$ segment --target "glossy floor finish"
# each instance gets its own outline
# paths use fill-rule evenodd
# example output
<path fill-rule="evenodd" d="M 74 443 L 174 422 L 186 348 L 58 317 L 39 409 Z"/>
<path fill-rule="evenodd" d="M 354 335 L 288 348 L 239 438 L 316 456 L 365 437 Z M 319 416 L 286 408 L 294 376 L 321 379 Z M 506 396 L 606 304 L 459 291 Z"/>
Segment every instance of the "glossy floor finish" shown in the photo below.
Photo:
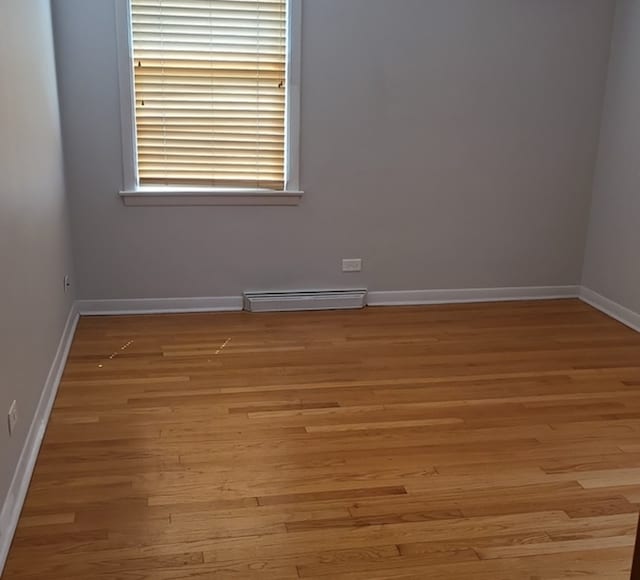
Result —
<path fill-rule="evenodd" d="M 154 580 L 248 578 L 550 580 L 568 578 L 628 580 L 640 494 L 640 336 L 576 300 L 542 302 L 369 309 L 364 311 L 274 314 L 235 313 L 82 319 L 7 565 L 7 580 Z"/>

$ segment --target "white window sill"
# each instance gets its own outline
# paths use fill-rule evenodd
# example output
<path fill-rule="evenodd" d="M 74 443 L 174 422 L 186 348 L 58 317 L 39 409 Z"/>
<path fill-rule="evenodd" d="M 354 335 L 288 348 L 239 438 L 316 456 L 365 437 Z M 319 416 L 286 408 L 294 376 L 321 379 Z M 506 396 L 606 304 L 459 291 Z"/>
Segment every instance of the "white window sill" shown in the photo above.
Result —
<path fill-rule="evenodd" d="M 152 187 L 142 187 L 137 189 L 121 191 L 119 194 L 126 206 L 296 206 L 300 204 L 304 192 L 297 190 L 276 191 L 257 189 L 216 189 Z"/>

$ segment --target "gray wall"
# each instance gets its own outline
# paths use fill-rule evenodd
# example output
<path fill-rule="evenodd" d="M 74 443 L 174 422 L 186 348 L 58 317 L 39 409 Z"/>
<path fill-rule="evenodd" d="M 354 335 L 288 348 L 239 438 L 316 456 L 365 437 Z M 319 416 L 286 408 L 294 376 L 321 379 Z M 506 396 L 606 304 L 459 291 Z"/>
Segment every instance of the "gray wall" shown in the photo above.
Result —
<path fill-rule="evenodd" d="M 64 327 L 73 297 L 72 291 L 64 295 L 63 278 L 65 273 L 72 274 L 63 174 L 63 167 L 49 0 L 1 0 L 0 5 L 0 273 L 0 474 L 0 507 L 4 500 Z M 8 437 L 6 418 L 10 402 L 16 398 L 19 405 L 19 427 L 12 438 Z"/>
<path fill-rule="evenodd" d="M 245 289 L 266 289 L 364 286 L 377 290 L 553 285 L 576 284 L 580 281 L 614 2 L 602 0 L 304 0 L 301 180 L 307 196 L 298 208 L 125 208 L 116 195 L 123 182 L 113 0 L 53 0 L 68 182 L 72 198 L 72 218 L 82 299 L 237 295 Z M 360 275 L 340 273 L 341 257 L 364 257 L 366 270 Z"/>
<path fill-rule="evenodd" d="M 620 0 L 617 7 L 614 37 L 594 190 L 594 194 L 583 281 L 585 286 L 640 314 L 640 64 L 640 3 L 636 0 Z"/>

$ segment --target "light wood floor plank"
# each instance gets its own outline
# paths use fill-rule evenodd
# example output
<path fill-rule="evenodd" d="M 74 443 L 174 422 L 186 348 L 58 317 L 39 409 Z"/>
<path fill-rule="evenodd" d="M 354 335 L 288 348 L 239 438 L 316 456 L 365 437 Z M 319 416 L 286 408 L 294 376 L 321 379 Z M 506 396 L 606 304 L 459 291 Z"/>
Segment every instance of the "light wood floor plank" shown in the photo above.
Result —
<path fill-rule="evenodd" d="M 80 322 L 3 578 L 10 580 L 185 580 L 222 578 L 366 580 L 388 578 L 443 580 L 560 580 L 577 577 L 598 580 L 628 580 L 640 497 L 640 336 L 575 299 L 551 301 L 371 309 L 349 312 L 258 314 L 244 313 L 83 318 Z"/>

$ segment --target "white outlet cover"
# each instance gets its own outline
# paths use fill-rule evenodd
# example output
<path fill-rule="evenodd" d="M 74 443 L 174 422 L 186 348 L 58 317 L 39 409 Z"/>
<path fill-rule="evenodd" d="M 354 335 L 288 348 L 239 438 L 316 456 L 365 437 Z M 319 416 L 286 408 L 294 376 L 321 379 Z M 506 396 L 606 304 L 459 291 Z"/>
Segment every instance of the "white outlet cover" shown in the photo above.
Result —
<path fill-rule="evenodd" d="M 342 259 L 342 272 L 362 272 L 362 259 L 359 258 L 355 259 Z"/>
<path fill-rule="evenodd" d="M 12 435 L 15 430 L 18 418 L 17 409 L 17 402 L 14 400 L 11 404 L 8 414 L 8 424 L 9 434 Z"/>

